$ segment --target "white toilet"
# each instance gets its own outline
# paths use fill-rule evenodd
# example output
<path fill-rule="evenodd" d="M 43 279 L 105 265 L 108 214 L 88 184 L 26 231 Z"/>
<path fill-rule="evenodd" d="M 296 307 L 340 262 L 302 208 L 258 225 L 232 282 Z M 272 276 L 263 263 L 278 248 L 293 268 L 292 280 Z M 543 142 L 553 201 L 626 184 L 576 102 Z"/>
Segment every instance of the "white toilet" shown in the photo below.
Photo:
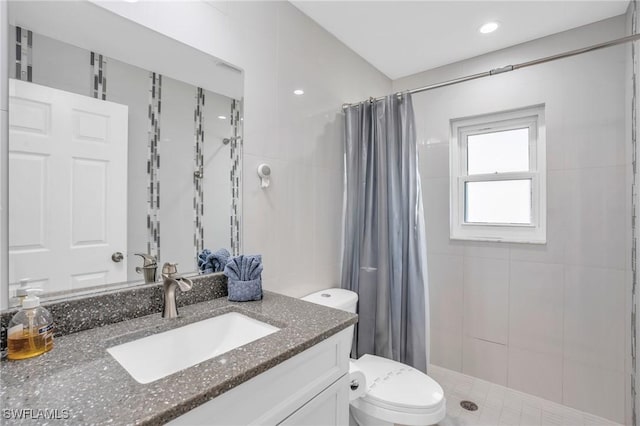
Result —
<path fill-rule="evenodd" d="M 351 414 L 360 426 L 381 426 L 397 424 L 403 425 L 422 426 L 436 424 L 444 418 L 446 413 L 446 403 L 443 390 L 438 383 L 425 374 L 405 364 L 377 356 L 367 354 L 356 360 L 350 361 L 365 374 L 367 390 L 363 396 L 351 402 Z M 331 288 L 314 293 L 302 298 L 302 300 L 355 313 L 358 299 L 358 295 L 352 291 L 335 288 Z"/>

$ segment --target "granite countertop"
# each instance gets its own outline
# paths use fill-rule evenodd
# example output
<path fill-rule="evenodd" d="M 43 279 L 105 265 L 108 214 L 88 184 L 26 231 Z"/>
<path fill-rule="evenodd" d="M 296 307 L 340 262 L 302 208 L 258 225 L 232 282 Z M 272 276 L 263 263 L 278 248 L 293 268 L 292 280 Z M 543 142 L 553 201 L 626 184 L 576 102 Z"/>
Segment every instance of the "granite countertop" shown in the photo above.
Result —
<path fill-rule="evenodd" d="M 53 351 L 35 358 L 18 361 L 4 361 L 0 363 L 0 394 L 2 422 L 33 424 L 162 424 L 181 415 L 278 364 L 357 322 L 356 315 L 270 292 L 265 292 L 263 301 L 236 303 L 220 298 L 179 308 L 180 319 L 163 319 L 158 313 L 67 335 L 55 339 Z M 239 312 L 281 328 L 278 332 L 148 384 L 138 384 L 106 350 L 110 347 L 232 311 Z M 50 410 L 62 420 L 31 420 L 41 414 L 41 410 Z M 29 410 L 26 420 L 17 421 L 9 410 Z"/>

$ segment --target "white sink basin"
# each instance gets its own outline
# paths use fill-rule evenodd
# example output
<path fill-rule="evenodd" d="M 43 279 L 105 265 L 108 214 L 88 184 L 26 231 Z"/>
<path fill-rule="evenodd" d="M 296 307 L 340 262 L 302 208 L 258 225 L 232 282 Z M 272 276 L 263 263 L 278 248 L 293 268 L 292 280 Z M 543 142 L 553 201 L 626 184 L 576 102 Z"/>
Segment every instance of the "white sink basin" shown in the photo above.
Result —
<path fill-rule="evenodd" d="M 109 348 L 107 350 L 127 371 L 137 382 L 144 384 L 149 383 L 177 372 L 273 333 L 279 330 L 278 328 L 236 312 L 232 312 L 218 316 Z"/>

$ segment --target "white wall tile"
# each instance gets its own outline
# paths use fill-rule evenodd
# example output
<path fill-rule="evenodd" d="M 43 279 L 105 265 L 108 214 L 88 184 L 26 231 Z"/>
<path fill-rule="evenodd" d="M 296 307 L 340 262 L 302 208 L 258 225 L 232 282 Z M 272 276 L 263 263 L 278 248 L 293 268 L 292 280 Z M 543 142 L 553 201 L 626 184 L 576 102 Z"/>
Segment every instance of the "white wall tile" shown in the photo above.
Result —
<path fill-rule="evenodd" d="M 446 330 L 436 329 L 432 327 L 430 338 L 430 363 L 434 365 L 439 366 L 456 371 L 462 372 L 462 336 L 461 332 L 454 332 L 450 330 Z"/>
<path fill-rule="evenodd" d="M 566 122 L 565 126 L 570 137 L 566 139 L 567 149 L 572 155 L 566 155 L 565 168 L 570 169 L 590 167 L 602 167 L 622 165 L 628 164 L 625 154 L 626 145 L 624 134 L 624 115 L 618 117 L 619 123 L 613 122 L 609 119 L 601 117 L 592 117 L 592 121 L 585 125 L 584 118 L 581 117 L 578 123 Z"/>
<path fill-rule="evenodd" d="M 440 178 L 449 176 L 449 141 L 448 137 L 440 139 L 424 136 L 423 140 L 418 134 L 418 150 L 419 168 L 422 178 Z"/>
<path fill-rule="evenodd" d="M 459 256 L 444 255 L 432 253 L 428 257 L 428 271 L 429 283 L 431 346 L 430 357 L 430 363 L 458 371 L 462 371 L 463 283 L 463 258 Z"/>
<path fill-rule="evenodd" d="M 563 348 L 563 278 L 564 272 L 563 265 L 526 262 L 511 261 L 510 268 L 509 299 L 509 348 L 520 348 L 548 354 L 561 355 Z"/>
<path fill-rule="evenodd" d="M 480 241 L 464 241 L 464 255 L 467 257 L 485 258 L 498 259 L 509 259 L 511 244 L 507 243 L 484 242 Z"/>
<path fill-rule="evenodd" d="M 495 383 L 503 385 L 507 385 L 507 349 L 506 345 L 486 341 L 470 337 L 465 336 L 463 340 L 463 373 Z"/>
<path fill-rule="evenodd" d="M 565 343 L 564 352 L 566 358 L 621 372 L 624 371 L 625 326 L 624 322 L 625 314 L 624 310 L 625 302 L 625 271 L 567 266 L 565 272 L 564 305 L 564 339 Z"/>
<path fill-rule="evenodd" d="M 626 387 L 623 373 L 571 360 L 564 359 L 563 388 L 563 404 L 601 416 L 619 423 L 624 423 L 624 410 Z"/>
<path fill-rule="evenodd" d="M 342 188 L 343 176 L 341 171 L 314 167 L 312 171 L 314 176 L 313 188 L 314 198 L 314 209 L 313 238 L 314 244 L 313 271 L 311 283 L 318 290 L 329 287 L 340 287 L 340 281 L 342 237 L 341 233 L 342 221 L 342 205 L 343 193 Z"/>
<path fill-rule="evenodd" d="M 565 109 L 564 125 L 567 131 L 563 143 L 565 151 L 565 169 L 614 166 L 627 164 L 631 160 L 624 154 L 627 142 L 624 136 L 625 128 L 624 124 L 626 104 L 619 101 L 625 97 L 625 68 L 624 61 L 626 54 L 624 45 L 600 51 L 593 59 L 592 72 L 575 74 L 572 78 L 566 80 L 565 85 L 560 93 L 575 100 L 575 108 Z M 590 90 L 583 90 L 586 86 Z"/>
<path fill-rule="evenodd" d="M 243 252 L 248 253 L 262 253 L 264 265 L 263 276 L 263 285 L 270 290 L 275 290 L 272 284 L 278 281 L 281 266 L 284 261 L 282 253 L 286 253 L 286 248 L 283 244 L 283 239 L 279 238 L 279 229 L 277 225 L 280 216 L 278 207 L 286 202 L 286 178 L 281 172 L 286 167 L 283 161 L 264 158 L 245 153 L 243 159 L 245 171 L 244 180 L 243 219 Z M 251 170 L 257 170 L 258 165 L 265 162 L 269 163 L 274 171 L 269 188 L 263 189 L 260 185 L 258 176 L 248 173 Z M 265 222 L 273 226 L 264 226 Z"/>
<path fill-rule="evenodd" d="M 8 214 L 8 210 L 7 206 L 8 200 L 8 195 L 7 191 L 0 191 L 0 238 L 7 238 L 8 236 L 7 221 L 5 219 Z M 0 110 L 0 142 L 8 149 L 8 111 L 4 110 Z M 8 256 L 3 256 L 0 260 L 0 277 L 6 281 L 4 282 L 9 282 Z M 7 175 L 6 170 L 2 162 L 6 154 L 0 149 L 0 175 L 4 177 Z M 0 301 L 0 309 L 8 309 L 9 297 L 3 297 Z M 5 184 L 0 177 L 0 182 L 3 186 Z M 7 5 L 0 5 L 0 10 Z"/>
<path fill-rule="evenodd" d="M 421 183 L 423 194 L 423 203 L 425 215 L 425 223 L 427 243 L 427 249 L 430 254 L 432 252 L 444 254 L 462 254 L 464 250 L 464 243 L 450 240 L 449 215 L 449 178 L 438 178 L 428 179 L 422 178 Z"/>
<path fill-rule="evenodd" d="M 463 310 L 463 256 L 457 256 L 435 254 L 428 255 L 428 268 L 430 311 L 430 323 L 432 329 L 446 330 L 460 334 L 462 332 Z"/>
<path fill-rule="evenodd" d="M 632 423 L 633 403 L 633 399 L 630 390 L 631 388 L 632 376 L 628 373 L 624 375 L 625 382 L 624 385 L 624 391 L 625 389 L 624 395 L 625 399 L 624 404 L 625 409 L 624 410 L 625 420 L 623 424 L 627 425 L 631 425 Z"/>
<path fill-rule="evenodd" d="M 546 244 L 511 244 L 510 249 L 510 259 L 515 260 L 538 262 L 553 263 L 560 264 L 565 262 L 565 250 L 567 230 L 566 221 L 576 218 L 568 213 L 566 201 L 568 194 L 572 189 L 567 184 L 565 171 L 547 171 L 547 240 Z"/>
<path fill-rule="evenodd" d="M 545 99 L 546 144 L 547 158 L 547 172 L 556 171 L 565 169 L 565 163 L 564 156 L 570 155 L 567 151 L 564 143 L 570 136 L 571 129 L 565 126 L 565 115 L 571 113 L 563 108 L 563 101 L 559 101 L 553 102 L 552 99 Z M 560 99 L 563 95 L 562 89 L 555 95 Z M 547 189 L 550 189 L 549 184 Z"/>
<path fill-rule="evenodd" d="M 0 19 L 2 23 L 2 28 L 0 28 L 0 37 L 1 35 L 0 49 L 0 111 L 8 111 L 8 79 L 10 74 L 9 69 L 10 64 L 9 63 L 10 41 L 9 31 L 10 31 L 8 23 L 8 5 L 6 2 L 0 5 Z"/>
<path fill-rule="evenodd" d="M 315 119 L 318 124 L 317 127 L 318 131 L 313 135 L 313 139 L 310 141 L 312 150 L 311 152 L 312 164 L 315 166 L 339 171 L 342 173 L 343 169 L 344 155 L 344 142 L 343 138 L 344 126 L 344 114 L 333 110 L 319 115 Z M 341 187 L 337 186 L 334 190 L 340 192 Z"/>
<path fill-rule="evenodd" d="M 566 172 L 567 184 L 570 190 L 567 194 L 566 224 L 567 228 L 566 243 L 566 261 L 570 264 L 609 268 L 624 269 L 628 249 L 625 245 L 627 229 L 625 229 L 626 219 L 629 213 L 625 208 L 625 199 L 628 192 L 625 187 L 625 166 L 571 170 Z"/>
<path fill-rule="evenodd" d="M 509 260 L 465 257 L 464 262 L 464 335 L 470 336 L 497 343 L 506 344 L 508 335 L 508 298 L 509 276 Z"/>
<path fill-rule="evenodd" d="M 278 239 L 283 245 L 282 255 L 286 254 L 286 261 L 280 266 L 282 275 L 288 274 L 303 277 L 313 270 L 313 261 L 315 254 L 315 246 L 313 238 L 314 233 L 313 226 L 315 218 L 315 212 L 314 205 L 315 195 L 313 191 L 314 185 L 314 178 L 313 173 L 308 166 L 299 164 L 295 162 L 286 161 L 283 170 L 272 170 L 272 174 L 281 173 L 280 184 L 285 187 L 285 202 L 278 206 L 278 217 L 277 226 L 280 231 Z"/>
<path fill-rule="evenodd" d="M 508 387 L 515 389 L 556 402 L 562 402 L 562 354 L 556 354 L 551 355 L 527 350 L 518 349 L 510 345 L 508 352 Z"/>

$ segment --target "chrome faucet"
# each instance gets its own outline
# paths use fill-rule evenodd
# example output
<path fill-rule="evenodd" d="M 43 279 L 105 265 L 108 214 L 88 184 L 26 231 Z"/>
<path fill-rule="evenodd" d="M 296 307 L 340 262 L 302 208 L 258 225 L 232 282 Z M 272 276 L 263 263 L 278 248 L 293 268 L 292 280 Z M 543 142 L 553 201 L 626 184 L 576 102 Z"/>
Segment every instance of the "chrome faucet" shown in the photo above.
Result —
<path fill-rule="evenodd" d="M 188 291 L 192 289 L 193 283 L 190 279 L 183 277 L 177 273 L 177 264 L 168 262 L 163 265 L 162 272 L 162 277 L 164 281 L 163 288 L 163 307 L 162 318 L 176 318 L 178 314 L 176 302 L 176 287 L 179 287 L 183 291 Z"/>

